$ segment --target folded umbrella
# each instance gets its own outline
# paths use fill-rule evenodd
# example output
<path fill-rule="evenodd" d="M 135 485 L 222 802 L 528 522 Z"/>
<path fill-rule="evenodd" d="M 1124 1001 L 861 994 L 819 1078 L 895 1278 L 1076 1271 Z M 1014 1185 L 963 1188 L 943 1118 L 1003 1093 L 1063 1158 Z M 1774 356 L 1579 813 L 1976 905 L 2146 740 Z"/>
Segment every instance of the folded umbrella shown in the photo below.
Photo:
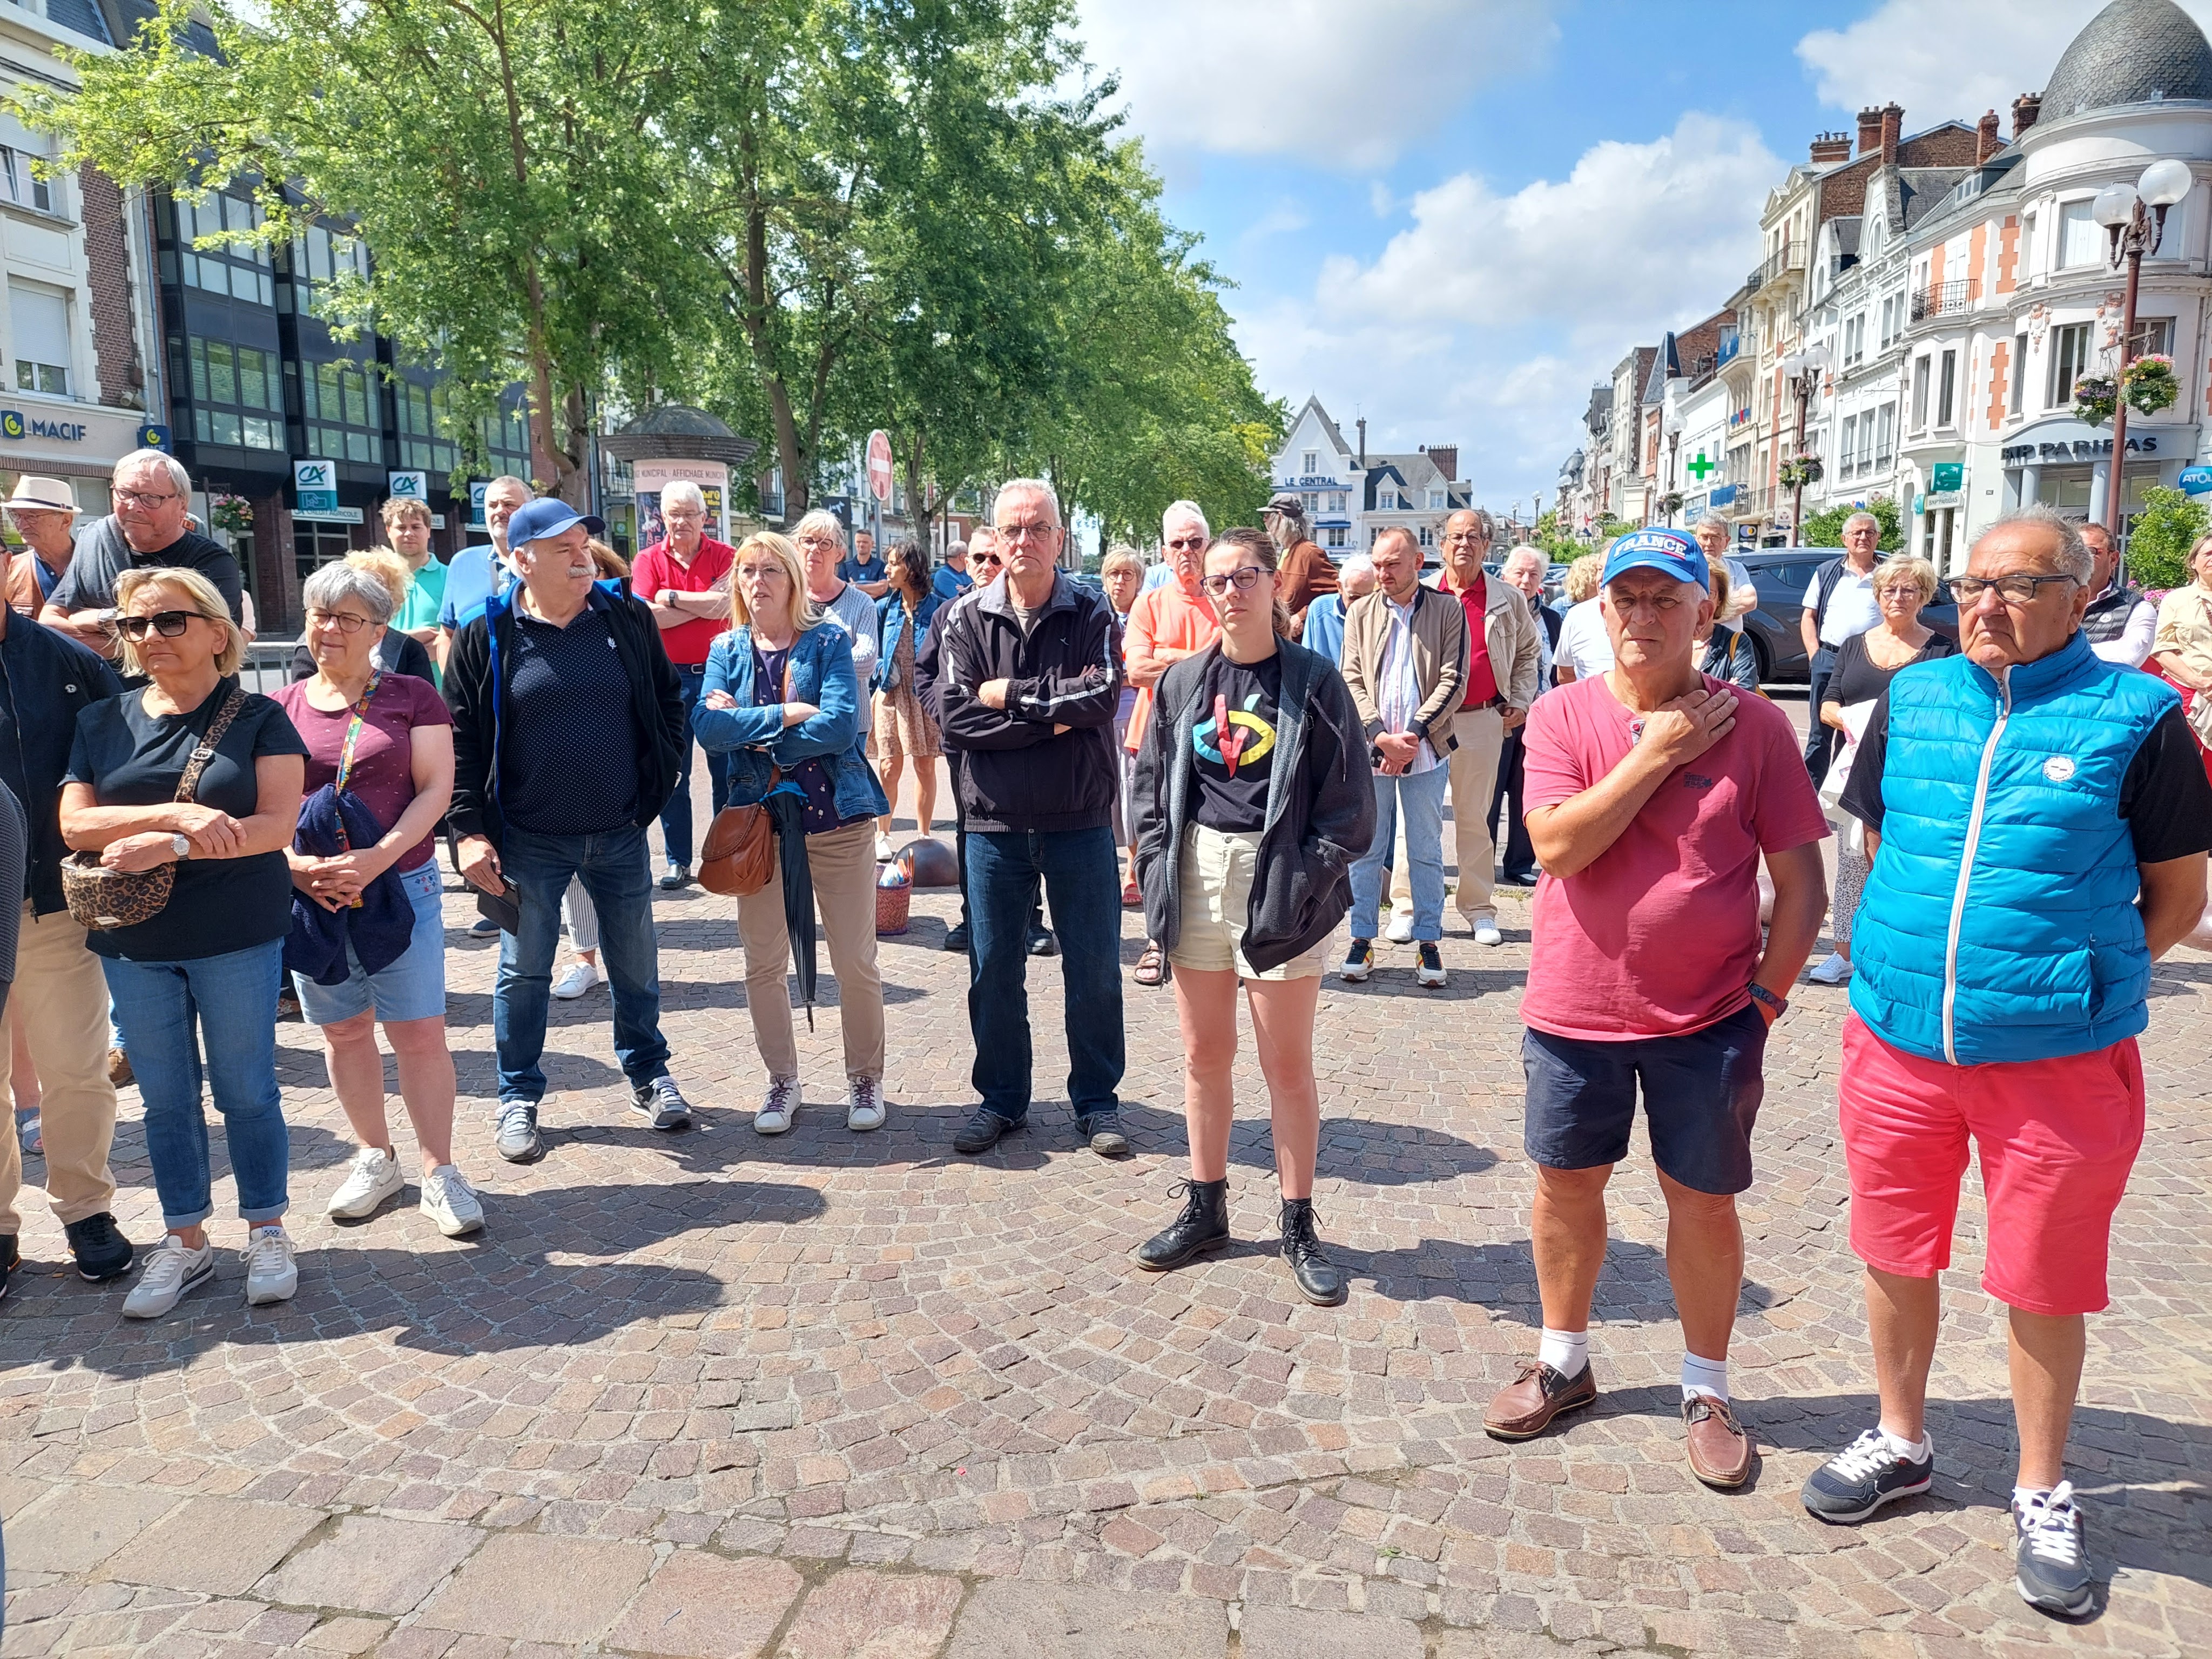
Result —
<path fill-rule="evenodd" d="M 814 900 L 803 814 L 805 797 L 798 786 L 787 780 L 779 783 L 764 799 L 778 841 L 779 863 L 788 941 L 810 1030 L 814 1030 L 814 1006 L 817 981 L 817 940 Z"/>

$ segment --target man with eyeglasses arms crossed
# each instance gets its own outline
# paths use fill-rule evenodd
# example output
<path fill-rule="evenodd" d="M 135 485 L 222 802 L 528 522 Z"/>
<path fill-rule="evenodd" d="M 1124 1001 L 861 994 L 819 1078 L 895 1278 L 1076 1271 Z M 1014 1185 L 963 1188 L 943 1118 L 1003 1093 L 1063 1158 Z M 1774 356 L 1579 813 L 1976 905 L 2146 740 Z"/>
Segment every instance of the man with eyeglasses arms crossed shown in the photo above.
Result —
<path fill-rule="evenodd" d="M 2095 556 L 2077 531 L 2045 507 L 2009 514 L 1980 538 L 1952 587 L 1960 605 L 1962 653 L 1906 666 L 1875 706 L 1842 796 L 1842 810 L 1864 823 L 1873 864 L 1852 936 L 1853 977 L 1838 1079 L 1840 1127 L 1851 1188 L 1850 1243 L 1862 1261 L 1880 1404 L 1878 1423 L 1808 1480 L 1802 1500 L 1821 1520 L 1855 1522 L 1932 1483 L 1925 1401 L 1962 1173 L 1978 1146 L 1986 1213 L 1982 1289 L 2008 1307 L 2011 1390 L 2020 1446 L 2012 1505 L 2017 1589 L 2033 1607 L 2069 1617 L 2089 1611 L 2096 1592 L 2063 1454 L 2086 1352 L 2086 1315 L 2106 1307 L 2110 1227 L 2146 1131 L 2145 1079 L 2136 1037 L 2148 1024 L 2152 964 L 2192 930 L 2206 906 L 2212 795 L 2176 692 L 2154 677 L 2099 658 L 2081 623 L 2094 595 Z"/>
<path fill-rule="evenodd" d="M 79 538 L 76 552 L 40 615 L 41 623 L 112 659 L 121 648 L 112 628 L 115 581 L 126 569 L 157 567 L 192 568 L 205 576 L 222 596 L 234 620 L 242 620 L 242 581 L 237 561 L 225 547 L 190 528 L 191 477 L 181 464 L 163 451 L 144 448 L 124 456 L 114 469 L 110 493 L 115 511 L 88 526 Z"/>

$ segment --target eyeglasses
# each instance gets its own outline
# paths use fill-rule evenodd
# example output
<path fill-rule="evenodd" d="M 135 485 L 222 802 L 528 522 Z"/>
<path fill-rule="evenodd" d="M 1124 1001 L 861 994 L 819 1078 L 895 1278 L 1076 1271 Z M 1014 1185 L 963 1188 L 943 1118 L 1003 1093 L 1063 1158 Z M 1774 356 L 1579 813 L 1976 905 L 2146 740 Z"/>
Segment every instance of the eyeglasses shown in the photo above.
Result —
<path fill-rule="evenodd" d="M 795 538 L 798 544 L 804 546 L 836 546 L 840 539 L 830 533 L 817 532 L 801 534 Z"/>
<path fill-rule="evenodd" d="M 357 614 L 336 612 L 311 609 L 306 612 L 307 625 L 311 629 L 334 626 L 345 635 L 353 635 L 369 624 L 369 619 Z"/>
<path fill-rule="evenodd" d="M 1994 579 L 1956 575 L 1949 580 L 1953 594 L 1961 606 L 1976 604 L 1985 592 L 1994 588 L 2007 605 L 2022 605 L 2033 602 L 2045 585 L 2057 583 L 2075 584 L 2075 579 L 2066 574 L 2041 575 L 2010 574 Z"/>
<path fill-rule="evenodd" d="M 173 610 L 147 617 L 128 616 L 118 618 L 115 624 L 123 639 L 134 643 L 142 642 L 147 636 L 149 629 L 165 638 L 175 638 L 184 634 L 187 626 L 199 613 L 191 611 Z"/>
<path fill-rule="evenodd" d="M 1214 598 L 1224 597 L 1232 584 L 1238 592 L 1249 592 L 1262 575 L 1269 574 L 1261 567 L 1255 565 L 1244 565 L 1230 573 L 1210 574 L 1202 578 L 1200 585 L 1204 592 Z"/>
<path fill-rule="evenodd" d="M 118 504 L 125 507 L 150 509 L 179 498 L 177 493 L 155 494 L 112 488 L 112 497 Z"/>
<path fill-rule="evenodd" d="M 1177 551 L 1184 551 L 1202 550 L 1207 544 L 1203 537 L 1170 539 L 1164 544 L 1168 550 Z"/>
<path fill-rule="evenodd" d="M 1002 524 L 996 526 L 999 538 L 1005 541 L 1042 540 L 1057 532 L 1061 526 L 1053 524 L 1013 525 Z"/>
<path fill-rule="evenodd" d="M 1615 614 L 1626 617 L 1648 609 L 1656 616 L 1664 617 L 1683 603 L 1678 595 L 1668 592 L 1648 595 L 1607 592 L 1607 603 Z"/>
<path fill-rule="evenodd" d="M 1448 533 L 1443 540 L 1445 546 L 1461 546 L 1471 544 L 1487 545 L 1487 539 L 1477 532 L 1464 532 L 1455 533 Z"/>

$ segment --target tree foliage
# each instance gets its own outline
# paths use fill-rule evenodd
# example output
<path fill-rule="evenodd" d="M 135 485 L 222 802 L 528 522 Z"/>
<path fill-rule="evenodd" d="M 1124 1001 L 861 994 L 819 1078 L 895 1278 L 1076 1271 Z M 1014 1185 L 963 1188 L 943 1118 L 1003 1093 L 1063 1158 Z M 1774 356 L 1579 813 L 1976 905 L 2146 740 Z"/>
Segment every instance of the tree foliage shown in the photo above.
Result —
<path fill-rule="evenodd" d="M 2128 540 L 2126 562 L 2130 577 L 2146 589 L 2160 590 L 2185 586 L 2193 578 L 2188 568 L 2188 550 L 2212 526 L 2212 514 L 2204 503 L 2172 487 L 2153 487 L 2145 492 L 2143 509 L 2135 518 Z"/>

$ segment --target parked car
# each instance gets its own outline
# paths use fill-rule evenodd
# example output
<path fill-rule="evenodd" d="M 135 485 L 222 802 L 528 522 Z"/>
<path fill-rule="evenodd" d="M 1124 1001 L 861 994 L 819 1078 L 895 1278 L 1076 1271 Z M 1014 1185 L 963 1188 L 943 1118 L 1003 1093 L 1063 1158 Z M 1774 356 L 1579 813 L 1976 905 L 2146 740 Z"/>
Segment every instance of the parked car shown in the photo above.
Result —
<path fill-rule="evenodd" d="M 1738 623 L 1752 638 L 1761 683 L 1807 684 L 1809 680 L 1809 663 L 1802 644 L 1802 626 L 1804 598 L 1824 565 L 1844 556 L 1842 549 L 1799 546 L 1740 550 L 1735 556 L 1747 568 L 1759 591 L 1759 605 Z M 1920 612 L 1922 623 L 1958 641 L 1958 610 L 1947 585 L 1940 582 L 1936 599 Z"/>

